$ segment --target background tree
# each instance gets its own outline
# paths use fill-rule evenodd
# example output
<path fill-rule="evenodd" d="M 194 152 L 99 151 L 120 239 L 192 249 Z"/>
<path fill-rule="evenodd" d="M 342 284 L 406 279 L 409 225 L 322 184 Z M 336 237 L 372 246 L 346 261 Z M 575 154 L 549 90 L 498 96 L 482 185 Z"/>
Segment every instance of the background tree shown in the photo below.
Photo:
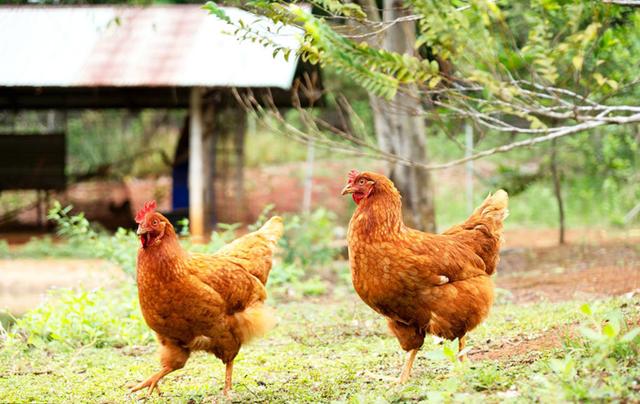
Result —
<path fill-rule="evenodd" d="M 614 125 L 621 128 L 604 131 L 608 143 L 610 136 L 635 138 L 631 130 L 640 119 L 640 108 L 637 103 L 638 81 L 634 72 L 640 52 L 640 15 L 637 9 L 601 2 L 538 0 L 527 2 L 476 0 L 472 1 L 449 1 L 413 0 L 403 4 L 385 1 L 381 20 L 371 5 L 360 6 L 329 0 L 310 1 L 321 13 L 313 14 L 291 3 L 261 0 L 245 2 L 242 7 L 262 13 L 283 24 L 297 24 L 302 28 L 300 56 L 305 60 L 333 69 L 379 98 L 372 97 L 377 143 L 373 144 L 356 131 L 329 127 L 309 118 L 305 128 L 293 128 L 283 119 L 278 120 L 285 129 L 302 140 L 324 138 L 320 145 L 386 160 L 393 164 L 422 169 L 396 170 L 396 181 L 410 183 L 411 190 L 402 192 L 420 200 L 420 183 L 429 188 L 428 176 L 413 184 L 411 176 L 423 170 L 435 170 L 510 151 L 513 160 L 521 163 L 527 159 L 512 152 L 518 149 L 553 141 L 558 148 L 548 162 L 540 161 L 540 153 L 528 153 L 529 160 L 539 165 L 535 178 L 554 180 L 542 169 L 552 163 L 556 172 L 557 195 L 561 196 L 561 174 L 569 172 L 564 160 L 570 143 L 558 139 Z M 426 161 L 425 119 L 432 132 L 445 131 L 454 142 L 460 142 L 460 122 L 473 122 L 480 148 L 468 155 L 443 162 Z M 235 28 L 239 38 L 258 41 L 270 47 L 269 40 L 253 34 L 250 22 L 228 20 Z M 205 8 L 225 19 L 224 10 L 209 2 Z M 278 112 L 249 102 L 259 112 L 277 116 Z M 582 148 L 593 142 L 593 138 L 577 137 Z M 630 167 L 637 167 L 637 157 L 624 159 Z M 290 55 L 291 50 L 275 48 L 274 54 Z M 428 49 L 424 58 L 417 53 Z M 417 22 L 415 33 L 411 27 Z"/>
<path fill-rule="evenodd" d="M 397 94 L 391 100 L 379 96 L 374 92 L 369 93 L 375 131 L 380 149 L 390 154 L 394 154 L 409 160 L 427 164 L 426 124 L 425 119 L 419 112 L 421 108 L 420 98 L 416 96 L 418 90 L 415 84 L 408 84 L 405 90 L 413 95 L 407 98 Z M 417 167 L 389 162 L 388 173 L 404 197 L 403 206 L 405 220 L 409 226 L 423 230 L 435 231 L 434 195 L 430 172 Z M 373 36 L 370 42 L 374 45 L 380 45 L 382 49 L 400 54 L 415 56 L 416 28 L 414 20 L 408 20 L 393 25 L 378 35 Z M 379 11 L 374 0 L 363 6 L 368 18 L 378 23 L 410 17 L 411 10 L 398 0 L 383 0 L 383 10 Z"/>

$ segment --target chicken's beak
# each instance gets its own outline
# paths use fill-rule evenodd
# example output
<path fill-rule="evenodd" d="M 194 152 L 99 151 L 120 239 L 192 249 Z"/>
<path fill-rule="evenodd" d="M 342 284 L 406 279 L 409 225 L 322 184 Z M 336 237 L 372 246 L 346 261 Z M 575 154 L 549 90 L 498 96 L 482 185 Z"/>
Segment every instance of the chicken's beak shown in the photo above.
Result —
<path fill-rule="evenodd" d="M 148 231 L 144 229 L 143 229 L 141 225 L 139 225 L 137 230 L 136 233 L 139 236 L 147 233 Z"/>
<path fill-rule="evenodd" d="M 351 186 L 351 184 L 348 184 L 342 189 L 341 194 L 341 195 L 352 194 L 354 191 Z"/>

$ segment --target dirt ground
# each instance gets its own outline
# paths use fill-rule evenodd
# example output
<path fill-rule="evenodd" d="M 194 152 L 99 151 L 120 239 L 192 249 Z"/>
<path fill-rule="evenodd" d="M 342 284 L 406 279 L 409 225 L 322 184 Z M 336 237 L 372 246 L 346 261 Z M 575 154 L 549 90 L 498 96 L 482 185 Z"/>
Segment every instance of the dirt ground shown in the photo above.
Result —
<path fill-rule="evenodd" d="M 90 289 L 97 287 L 111 287 L 125 279 L 125 274 L 117 267 L 105 261 L 99 260 L 59 259 L 13 259 L 11 260 L 0 260 L 0 311 L 5 310 L 13 315 L 19 315 L 36 306 L 42 301 L 47 290 L 55 287 L 64 288 L 82 286 Z"/>
<path fill-rule="evenodd" d="M 501 253 L 501 261 L 498 271 L 497 286 L 511 292 L 514 301 L 524 303 L 545 299 L 551 301 L 557 301 L 577 298 L 588 299 L 631 292 L 640 289 L 640 240 L 634 232 L 608 234 L 594 231 L 591 240 L 587 232 L 571 231 L 568 243 L 562 246 L 536 246 L 536 240 L 545 238 L 536 236 L 553 230 L 527 231 L 528 237 L 512 237 Z M 580 242 L 570 241 L 581 236 Z M 527 242 L 535 247 L 523 247 Z M 507 241 L 513 234 L 508 232 Z"/>
<path fill-rule="evenodd" d="M 640 243 L 635 232 L 622 233 L 613 235 L 600 231 L 587 232 L 574 230 L 569 232 L 569 244 L 562 246 L 551 246 L 546 242 L 548 233 L 555 233 L 554 229 L 537 231 L 511 232 L 511 241 L 503 251 L 496 281 L 496 286 L 507 291 L 509 301 L 518 304 L 528 304 L 543 300 L 553 302 L 576 299 L 584 302 L 608 296 L 622 296 L 631 297 L 640 294 Z M 566 337 L 575 335 L 575 324 L 565 327 L 552 329 L 541 335 L 531 337 L 521 336 L 514 339 L 490 341 L 485 348 L 475 349 L 468 354 L 471 359 L 505 359 L 517 356 L 519 362 L 529 360 L 534 361 L 541 351 L 561 346 L 562 342 Z M 529 248 L 522 247 L 528 243 L 539 247 Z M 634 326 L 640 325 L 640 319 L 634 319 Z M 535 240 L 546 240 L 540 243 Z"/>

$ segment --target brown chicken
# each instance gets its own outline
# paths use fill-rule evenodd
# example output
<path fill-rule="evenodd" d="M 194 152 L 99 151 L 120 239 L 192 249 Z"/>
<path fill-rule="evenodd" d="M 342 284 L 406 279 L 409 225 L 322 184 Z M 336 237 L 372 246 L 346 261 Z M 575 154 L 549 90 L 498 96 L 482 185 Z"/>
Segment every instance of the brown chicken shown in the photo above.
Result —
<path fill-rule="evenodd" d="M 136 216 L 141 246 L 138 253 L 137 276 L 140 306 L 146 323 L 156 332 L 160 347 L 161 370 L 133 388 L 133 392 L 147 387 L 149 393 L 158 388 L 158 382 L 167 374 L 184 366 L 192 351 L 202 350 L 213 354 L 226 364 L 226 372 L 224 392 L 227 396 L 231 386 L 233 362 L 242 345 L 254 338 L 262 335 L 275 324 L 273 313 L 263 304 L 267 296 L 265 287 L 272 264 L 272 256 L 277 242 L 284 230 L 281 217 L 273 217 L 257 231 L 246 235 L 227 245 L 213 255 L 190 253 L 183 249 L 172 225 L 163 215 L 154 211 L 156 204 L 152 200 Z"/>
<path fill-rule="evenodd" d="M 359 173 L 354 170 L 349 173 L 348 183 L 341 194 L 351 194 L 357 206 L 349 224 L 348 237 L 349 257 L 354 288 L 364 302 L 387 319 L 389 328 L 409 355 L 399 380 L 403 384 L 409 377 L 417 352 L 423 344 L 426 333 L 451 340 L 459 338 L 459 352 L 464 348 L 466 335 L 486 318 L 493 301 L 493 283 L 490 277 L 496 270 L 502 238 L 503 219 L 507 216 L 508 195 L 501 189 L 486 199 L 464 223 L 453 227 L 442 234 L 430 234 L 408 228 L 403 222 L 400 195 L 392 182 L 383 175 L 370 172 Z"/>

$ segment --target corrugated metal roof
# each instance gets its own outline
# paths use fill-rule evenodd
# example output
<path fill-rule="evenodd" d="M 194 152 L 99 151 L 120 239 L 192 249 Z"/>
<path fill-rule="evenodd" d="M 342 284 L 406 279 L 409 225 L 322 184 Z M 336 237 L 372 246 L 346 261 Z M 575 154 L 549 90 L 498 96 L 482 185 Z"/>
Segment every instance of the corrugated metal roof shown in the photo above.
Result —
<path fill-rule="evenodd" d="M 293 56 L 286 62 L 282 56 L 272 57 L 273 50 L 248 41 L 238 41 L 230 32 L 233 28 L 195 5 L 173 5 L 140 7 L 98 6 L 55 7 L 51 6 L 0 7 L 0 86 L 57 87 L 88 87 L 153 86 L 190 87 L 194 86 L 215 87 L 274 87 L 290 89 L 298 61 Z M 266 19 L 235 8 L 225 8 L 230 18 L 253 22 L 266 34 L 269 26 L 273 33 L 274 24 Z M 268 33 L 276 43 L 294 49 L 298 48 L 300 31 L 292 27 L 282 27 L 277 34 Z"/>

